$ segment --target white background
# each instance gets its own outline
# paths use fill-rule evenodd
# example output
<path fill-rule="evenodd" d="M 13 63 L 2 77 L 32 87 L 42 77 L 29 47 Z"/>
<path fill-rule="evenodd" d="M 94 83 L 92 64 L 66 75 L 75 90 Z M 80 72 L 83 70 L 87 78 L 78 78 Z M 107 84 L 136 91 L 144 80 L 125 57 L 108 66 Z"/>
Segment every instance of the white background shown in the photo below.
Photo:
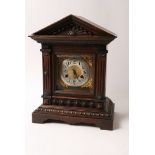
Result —
<path fill-rule="evenodd" d="M 28 0 L 26 3 L 26 151 L 28 155 L 43 155 L 41 154 L 50 155 L 52 154 L 57 155 L 65 154 L 63 155 L 83 155 L 87 154 L 91 155 L 98 154 L 112 155 L 116 154 L 123 155 L 128 155 L 128 0 L 109 0 L 111 1 L 103 0 L 80 0 L 76 1 L 70 0 L 65 0 L 61 1 L 55 0 L 46 0 L 42 1 L 34 0 Z M 41 94 L 42 96 L 42 67 L 41 52 L 39 52 L 41 45 L 27 37 L 27 36 L 40 29 L 70 14 L 72 14 L 86 18 L 91 21 L 115 33 L 119 37 L 107 46 L 109 50 L 107 64 L 107 89 L 106 94 L 113 100 L 116 105 L 115 114 L 114 131 L 105 131 L 98 128 L 92 127 L 74 126 L 54 123 L 41 125 L 31 123 L 31 112 L 42 103 Z"/>
<path fill-rule="evenodd" d="M 1 21 L 0 30 L 1 37 L 0 38 L 1 43 L 0 68 L 1 73 L 0 80 L 0 147 L 0 154 L 5 154 L 7 155 L 14 154 L 18 155 L 29 154 L 25 152 L 25 124 L 26 120 L 25 113 L 25 104 L 27 107 L 28 102 L 25 102 L 25 57 L 25 19 L 25 9 L 24 0 L 6 1 L 1 1 L 0 10 L 0 17 Z M 155 76 L 154 69 L 155 63 L 154 58 L 155 54 L 154 53 L 155 49 L 154 42 L 155 26 L 154 17 L 155 11 L 154 7 L 155 3 L 153 0 L 136 0 L 138 1 L 130 0 L 130 19 L 129 17 L 130 25 L 130 58 L 130 97 L 130 141 L 130 155 L 138 155 L 155 154 L 154 143 L 155 138 L 154 109 L 155 109 L 154 102 L 154 96 Z M 71 146 L 73 146 L 73 142 Z M 95 143 L 94 147 L 96 147 Z"/>

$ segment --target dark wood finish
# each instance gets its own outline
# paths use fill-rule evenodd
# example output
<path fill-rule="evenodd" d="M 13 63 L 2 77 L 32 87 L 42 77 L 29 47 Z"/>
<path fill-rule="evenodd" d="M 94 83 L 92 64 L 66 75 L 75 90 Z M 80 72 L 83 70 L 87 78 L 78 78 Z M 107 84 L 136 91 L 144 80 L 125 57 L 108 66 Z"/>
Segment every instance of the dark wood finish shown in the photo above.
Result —
<path fill-rule="evenodd" d="M 42 105 L 35 110 L 32 115 L 32 122 L 35 123 L 42 123 L 60 121 L 65 122 L 71 124 L 88 124 L 100 127 L 102 129 L 112 130 L 113 128 L 113 123 L 114 109 L 114 105 L 111 101 L 110 99 L 106 98 L 104 101 L 104 103 L 107 107 L 107 111 L 103 111 L 103 109 L 89 108 L 85 108 L 66 106 L 61 106 L 51 105 L 45 106 L 47 105 Z"/>
<path fill-rule="evenodd" d="M 78 44 L 82 45 L 82 44 L 86 45 L 88 44 L 92 45 L 95 44 L 102 45 L 106 45 L 116 38 L 116 36 L 111 32 L 110 32 L 91 22 L 86 22 L 86 21 L 81 19 L 81 17 L 77 17 L 72 15 L 69 15 L 63 19 L 51 25 L 50 25 L 43 29 L 36 32 L 30 36 L 33 39 L 40 43 L 45 43 L 60 44 L 70 44 L 70 43 L 74 44 Z"/>
<path fill-rule="evenodd" d="M 49 102 L 51 98 L 51 85 L 52 87 L 51 81 L 51 77 L 50 79 L 51 75 L 51 67 L 52 59 L 51 50 L 49 49 L 43 49 L 41 50 L 42 52 L 42 56 L 43 72 L 43 104 L 50 104 L 50 102 Z"/>
<path fill-rule="evenodd" d="M 117 37 L 113 34 L 108 32 L 104 29 L 99 28 L 75 16 L 71 15 L 31 35 L 30 37 L 38 42 L 42 44 L 41 53 L 42 51 L 43 73 L 43 104 L 39 108 L 34 111 L 32 115 L 32 119 L 33 123 L 45 123 L 51 121 L 62 121 L 71 124 L 86 124 L 98 126 L 102 129 L 112 130 L 113 128 L 114 106 L 113 102 L 108 98 L 105 95 L 106 60 L 108 51 L 106 49 L 106 45 Z M 86 87 L 74 89 L 69 87 L 65 88 L 65 86 L 60 87 L 59 70 L 59 65 L 63 58 L 71 57 L 75 57 L 77 55 L 86 60 L 90 64 L 91 78 L 89 82 Z"/>

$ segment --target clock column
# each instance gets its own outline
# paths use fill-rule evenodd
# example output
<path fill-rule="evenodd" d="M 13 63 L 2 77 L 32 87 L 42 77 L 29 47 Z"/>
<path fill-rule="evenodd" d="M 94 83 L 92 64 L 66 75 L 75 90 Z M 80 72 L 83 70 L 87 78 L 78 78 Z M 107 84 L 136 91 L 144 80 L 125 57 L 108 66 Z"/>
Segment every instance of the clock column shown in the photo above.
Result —
<path fill-rule="evenodd" d="M 104 53 L 105 49 L 104 51 L 100 51 L 97 55 L 96 73 L 96 99 L 100 100 L 97 102 L 96 103 L 96 108 L 101 109 L 99 108 L 104 108 L 105 106 L 104 102 L 103 104 L 103 100 L 105 97 L 105 87 L 106 89 L 105 85 L 106 69 L 106 63 L 107 51 L 105 52 Z"/>
<path fill-rule="evenodd" d="M 97 69 L 96 73 L 97 75 L 96 84 L 96 98 L 100 100 L 103 100 L 105 97 L 105 85 L 106 69 L 106 55 L 107 51 L 105 52 L 99 52 L 97 55 L 97 62 L 96 71 Z M 102 108 L 104 106 L 102 102 L 98 103 L 96 103 L 96 107 L 98 108 Z"/>
<path fill-rule="evenodd" d="M 52 62 L 51 53 L 51 49 L 50 49 L 46 47 L 42 46 L 42 50 L 41 48 L 42 54 L 42 60 L 43 76 L 43 96 L 42 94 L 43 99 L 43 103 L 44 105 L 48 105 L 51 104 L 51 62 L 52 64 L 51 60 Z"/>

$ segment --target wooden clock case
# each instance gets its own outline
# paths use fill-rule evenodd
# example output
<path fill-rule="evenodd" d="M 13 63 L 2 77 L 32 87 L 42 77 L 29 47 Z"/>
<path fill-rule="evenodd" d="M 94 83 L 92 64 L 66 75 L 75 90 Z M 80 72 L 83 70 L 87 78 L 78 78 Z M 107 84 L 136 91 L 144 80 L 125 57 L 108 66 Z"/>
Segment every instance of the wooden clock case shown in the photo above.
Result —
<path fill-rule="evenodd" d="M 85 20 L 75 16 L 69 15 L 61 20 L 31 35 L 30 37 L 35 40 L 42 45 L 41 52 L 42 52 L 43 80 L 43 104 L 38 107 L 32 114 L 32 122 L 35 123 L 57 122 L 65 122 L 71 124 L 85 124 L 98 126 L 102 129 L 112 130 L 113 128 L 114 108 L 114 104 L 109 98 L 105 96 L 105 92 L 106 62 L 107 54 L 108 52 L 106 48 L 107 44 L 116 38 L 116 36 L 108 31 L 93 24 Z M 57 86 L 58 80 L 57 73 L 58 71 L 57 66 L 59 62 L 59 58 L 60 56 L 64 57 L 73 56 L 78 55 L 85 56 L 89 60 L 91 60 L 93 69 L 92 70 L 93 83 L 93 87 L 84 90 L 60 89 Z"/>

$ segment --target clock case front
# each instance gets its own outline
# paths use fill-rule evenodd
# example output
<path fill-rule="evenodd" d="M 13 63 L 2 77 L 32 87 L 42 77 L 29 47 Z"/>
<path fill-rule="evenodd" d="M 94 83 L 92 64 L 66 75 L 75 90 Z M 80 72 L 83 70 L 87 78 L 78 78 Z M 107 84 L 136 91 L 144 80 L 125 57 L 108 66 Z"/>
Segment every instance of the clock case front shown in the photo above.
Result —
<path fill-rule="evenodd" d="M 38 42 L 42 44 L 41 53 L 42 51 L 43 74 L 43 104 L 33 112 L 32 117 L 32 121 L 35 123 L 42 123 L 56 121 L 62 121 L 71 124 L 87 124 L 99 126 L 102 130 L 103 129 L 113 130 L 113 125 L 114 105 L 110 99 L 105 96 L 105 88 L 106 66 L 106 62 L 107 52 L 106 45 L 116 38 L 115 35 L 95 26 L 91 23 L 75 16 L 71 15 L 37 32 L 30 36 L 30 37 Z M 81 59 L 87 63 L 89 67 L 89 80 L 82 86 L 75 87 L 66 85 L 61 78 L 61 72 L 62 62 L 67 59 L 73 59 Z"/>
<path fill-rule="evenodd" d="M 63 95 L 71 97 L 75 97 L 82 98 L 90 97 L 94 98 L 94 94 L 95 74 L 95 57 L 94 48 L 90 47 L 72 46 L 68 45 L 65 46 L 54 46 L 53 48 L 54 58 L 55 62 L 54 63 L 55 65 L 53 69 L 54 75 L 54 80 L 53 85 L 54 83 L 53 90 L 54 94 L 59 96 Z M 89 77 L 85 84 L 81 86 L 72 86 L 65 84 L 61 78 L 61 72 L 62 62 L 67 59 L 80 61 L 81 60 L 88 64 L 89 72 Z"/>

